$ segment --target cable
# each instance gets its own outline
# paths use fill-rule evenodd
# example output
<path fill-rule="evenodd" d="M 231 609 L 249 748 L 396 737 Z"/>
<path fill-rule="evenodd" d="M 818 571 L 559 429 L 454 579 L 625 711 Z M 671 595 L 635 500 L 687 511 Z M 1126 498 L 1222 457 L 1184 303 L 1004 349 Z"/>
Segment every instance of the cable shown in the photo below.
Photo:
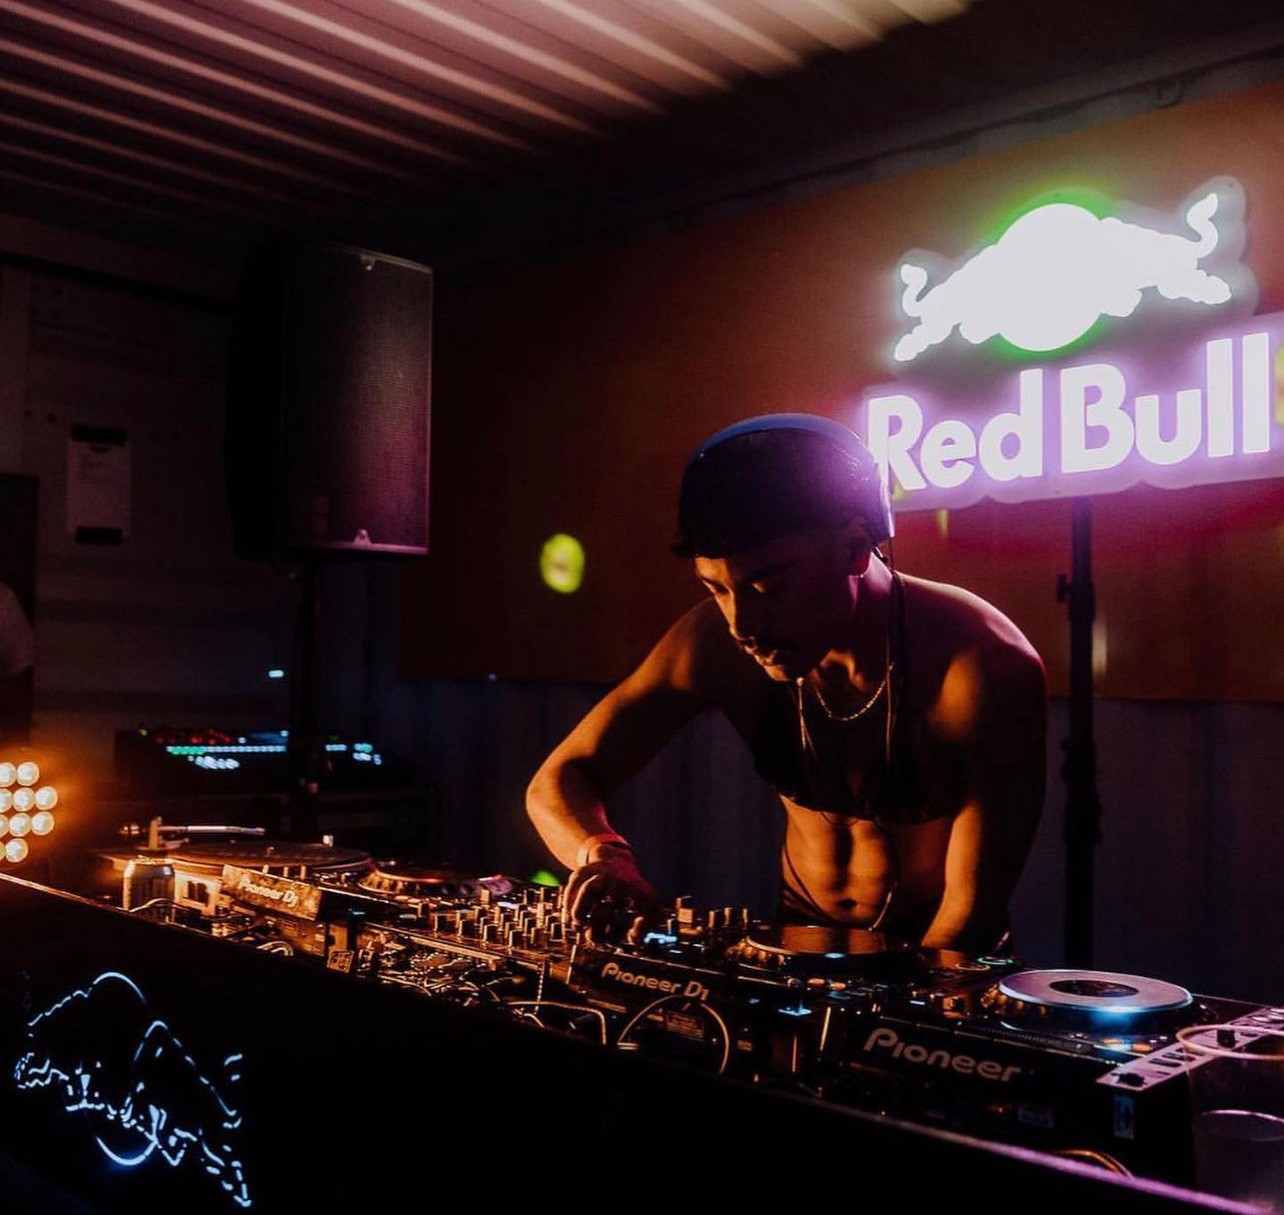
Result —
<path fill-rule="evenodd" d="M 586 1005 L 580 1005 L 544 1000 L 505 1001 L 504 1007 L 510 1009 L 523 1009 L 529 1007 L 536 1009 L 544 1007 L 585 1015 L 591 1015 L 597 1019 L 601 1044 L 606 1045 L 608 1040 L 606 1016 L 600 1010 Z M 523 1019 L 529 1019 L 542 1028 L 547 1028 L 537 1012 L 522 1014 Z"/>
<path fill-rule="evenodd" d="M 670 994 L 659 998 L 646 1005 L 628 1021 L 616 1038 L 617 1047 L 626 1046 L 625 1039 L 633 1030 L 636 1025 L 660 1007 L 675 1001 L 681 1001 L 688 1004 L 692 1003 L 691 998 L 675 994 Z M 726 1069 L 730 1053 L 731 1035 L 726 1021 L 709 1004 L 697 1003 L 695 1006 L 713 1018 L 722 1032 L 722 1043 L 721 1058 L 716 1073 L 721 1075 Z"/>

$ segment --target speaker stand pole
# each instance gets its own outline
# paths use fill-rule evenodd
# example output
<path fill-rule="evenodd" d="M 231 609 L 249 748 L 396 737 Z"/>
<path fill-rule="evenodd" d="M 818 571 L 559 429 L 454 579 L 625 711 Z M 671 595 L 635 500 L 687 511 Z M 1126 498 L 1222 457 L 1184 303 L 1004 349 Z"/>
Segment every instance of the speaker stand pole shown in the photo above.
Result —
<path fill-rule="evenodd" d="M 1094 900 L 1094 849 L 1100 841 L 1101 808 L 1096 783 L 1095 744 L 1093 730 L 1093 625 L 1095 617 L 1095 596 L 1091 567 L 1091 506 L 1089 498 L 1079 497 L 1072 501 L 1072 574 L 1058 576 L 1057 602 L 1068 602 L 1070 626 L 1070 732 L 1063 744 L 1064 758 L 1062 773 L 1067 791 L 1064 837 L 1066 846 L 1065 893 L 1065 956 L 1068 967 L 1084 969 L 1092 968 Z"/>
<path fill-rule="evenodd" d="M 304 554 L 300 573 L 301 591 L 295 625 L 287 751 L 289 784 L 283 834 L 286 839 L 313 841 L 317 838 L 320 784 L 323 758 L 317 723 L 315 668 L 320 615 L 320 605 L 317 558 L 311 554 Z"/>

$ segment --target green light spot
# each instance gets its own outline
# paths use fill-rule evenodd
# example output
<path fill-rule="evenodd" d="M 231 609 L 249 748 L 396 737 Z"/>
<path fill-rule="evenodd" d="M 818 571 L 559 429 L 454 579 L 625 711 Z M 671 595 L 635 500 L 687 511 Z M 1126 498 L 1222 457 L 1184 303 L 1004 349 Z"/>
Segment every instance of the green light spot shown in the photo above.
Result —
<path fill-rule="evenodd" d="M 1027 197 L 1004 212 L 991 227 L 980 243 L 980 247 L 996 244 L 1005 232 L 1023 216 L 1048 205 L 1057 204 L 1066 204 L 1080 207 L 1100 219 L 1106 218 L 1116 214 L 1116 204 L 1101 192 L 1087 188 L 1061 187 L 1045 191 L 1032 198 Z"/>
<path fill-rule="evenodd" d="M 557 877 L 547 870 L 542 869 L 537 871 L 531 876 L 530 880 L 533 884 L 549 887 L 557 887 L 562 885 Z"/>
<path fill-rule="evenodd" d="M 580 542 L 570 535 L 559 533 L 550 537 L 543 545 L 539 561 L 541 575 L 546 585 L 557 592 L 568 594 L 578 590 L 583 579 L 585 563 L 585 552 Z"/>

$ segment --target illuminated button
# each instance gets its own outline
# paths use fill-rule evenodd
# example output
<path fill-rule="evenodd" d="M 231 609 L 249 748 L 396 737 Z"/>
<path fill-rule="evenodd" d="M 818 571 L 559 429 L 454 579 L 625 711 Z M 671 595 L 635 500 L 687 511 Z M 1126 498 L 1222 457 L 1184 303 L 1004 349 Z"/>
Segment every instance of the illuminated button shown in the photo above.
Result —
<path fill-rule="evenodd" d="M 53 814 L 47 810 L 39 810 L 31 817 L 31 827 L 32 833 L 41 836 L 49 834 L 55 826 L 55 820 Z"/>
<path fill-rule="evenodd" d="M 38 810 L 51 810 L 58 804 L 58 795 L 56 789 L 52 786 L 43 786 L 35 791 L 35 805 Z"/>
<path fill-rule="evenodd" d="M 16 776 L 16 770 L 14 765 L 9 762 L 0 762 L 0 786 L 6 787 L 11 785 L 15 782 Z"/>
<path fill-rule="evenodd" d="M 21 787 L 13 792 L 13 808 L 19 811 L 28 812 L 35 808 L 35 791 L 29 787 Z"/>
<path fill-rule="evenodd" d="M 6 843 L 4 848 L 6 859 L 13 863 L 18 863 L 27 857 L 29 849 L 25 839 L 10 839 Z"/>
<path fill-rule="evenodd" d="M 16 766 L 16 779 L 18 784 L 24 786 L 34 785 L 39 780 L 40 770 L 37 764 L 33 761 L 25 761 Z"/>
<path fill-rule="evenodd" d="M 12 835 L 17 837 L 24 836 L 30 832 L 32 827 L 32 820 L 30 815 L 24 812 L 12 814 L 9 821 L 9 829 Z"/>
<path fill-rule="evenodd" d="M 14 797 L 12 789 L 5 788 L 0 790 L 0 813 L 8 813 L 13 807 Z"/>
<path fill-rule="evenodd" d="M 8 817 L 4 815 L 0 815 L 0 838 L 9 833 L 9 822 Z"/>

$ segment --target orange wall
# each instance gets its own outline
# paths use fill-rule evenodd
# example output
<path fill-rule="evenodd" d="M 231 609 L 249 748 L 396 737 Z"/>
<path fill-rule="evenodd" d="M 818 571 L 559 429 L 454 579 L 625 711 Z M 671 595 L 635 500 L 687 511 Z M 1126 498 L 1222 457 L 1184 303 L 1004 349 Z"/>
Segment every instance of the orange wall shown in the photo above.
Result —
<path fill-rule="evenodd" d="M 893 273 L 903 251 L 923 246 L 953 258 L 967 252 L 1020 202 L 1055 187 L 1083 186 L 1155 209 L 1172 211 L 1200 183 L 1219 173 L 1238 177 L 1248 199 L 1246 260 L 1258 278 L 1263 313 L 1284 308 L 1284 85 L 1273 84 L 903 176 L 773 207 L 464 288 L 442 285 L 436 317 L 431 556 L 407 572 L 403 664 L 406 674 L 609 681 L 622 676 L 698 591 L 685 564 L 669 554 L 677 480 L 688 451 L 714 429 L 750 414 L 783 409 L 842 414 L 863 385 L 890 379 L 883 355 L 895 334 Z M 1277 643 L 1284 592 L 1284 488 L 1273 481 L 1171 492 L 1140 488 L 1094 501 L 1094 562 L 1106 660 L 1097 691 L 1106 696 L 1284 700 L 1284 648 Z M 1066 689 L 1068 617 L 1055 598 L 1056 575 L 1069 572 L 1069 504 L 1050 502 L 1013 506 L 985 503 L 950 514 L 944 533 L 934 514 L 901 514 L 894 556 L 901 570 L 968 586 L 1009 612 L 1045 656 L 1055 692 Z M 542 540 L 560 530 L 579 536 L 589 556 L 584 587 L 568 597 L 544 588 L 536 564 Z"/>

